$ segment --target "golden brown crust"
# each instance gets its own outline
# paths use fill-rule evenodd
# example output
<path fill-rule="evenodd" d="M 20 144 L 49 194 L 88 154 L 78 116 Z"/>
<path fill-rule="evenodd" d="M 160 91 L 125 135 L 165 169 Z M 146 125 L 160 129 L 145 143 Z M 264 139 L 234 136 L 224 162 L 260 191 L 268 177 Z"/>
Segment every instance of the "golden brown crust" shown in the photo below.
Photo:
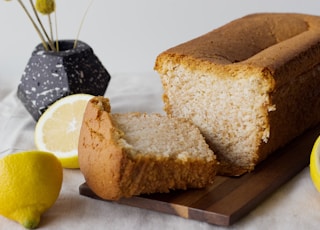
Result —
<path fill-rule="evenodd" d="M 218 73 L 223 72 L 235 77 L 238 70 L 241 69 L 252 72 L 265 72 L 266 77 L 272 74 L 276 73 L 277 88 L 289 80 L 288 76 L 300 74 L 304 72 L 305 68 L 309 68 L 317 64 L 320 46 L 320 17 L 311 15 L 288 13 L 262 13 L 249 15 L 231 22 L 204 35 L 172 48 L 162 53 L 158 56 L 154 67 L 159 73 L 163 73 L 167 71 L 164 67 L 169 60 L 182 65 L 187 65 L 190 70 L 195 69 L 199 71 Z M 269 84 L 273 83 L 272 77 Z M 304 55 L 307 51 L 308 55 Z"/>
<path fill-rule="evenodd" d="M 252 77 L 264 80 L 264 92 L 269 98 L 269 102 L 260 108 L 266 112 L 261 112 L 265 118 L 265 125 L 270 127 L 270 135 L 267 141 L 262 141 L 262 131 L 256 135 L 261 135 L 254 144 L 256 148 L 251 154 L 251 162 L 245 166 L 234 165 L 235 160 L 231 160 L 224 156 L 228 152 L 219 152 L 216 148 L 219 144 L 206 137 L 209 144 L 218 156 L 220 163 L 220 173 L 228 175 L 238 175 L 254 169 L 255 165 L 263 160 L 272 152 L 320 121 L 320 115 L 319 111 L 320 105 L 318 85 L 320 84 L 319 76 L 320 72 L 320 17 L 311 15 L 288 13 L 262 13 L 249 15 L 231 22 L 204 35 L 169 49 L 158 56 L 154 68 L 163 78 L 174 78 L 175 68 L 185 69 L 188 75 L 201 76 L 218 76 L 222 78 L 228 78 L 234 81 L 239 78 Z M 167 89 L 171 87 L 172 81 L 162 79 L 164 91 L 163 100 L 167 114 L 175 116 L 175 106 L 187 106 L 182 104 L 174 105 Z M 265 108 L 274 105 L 276 111 Z M 201 113 L 215 113 L 212 110 Z M 189 118 L 194 115 L 191 114 L 185 117 Z M 198 79 L 194 79 L 195 84 Z"/>
<path fill-rule="evenodd" d="M 84 176 L 89 187 L 99 196 L 105 199 L 112 200 L 116 200 L 122 197 L 129 197 L 146 193 L 167 192 L 171 189 L 202 188 L 212 183 L 215 177 L 217 169 L 217 163 L 215 158 L 209 161 L 199 158 L 192 160 L 183 160 L 172 157 L 165 157 L 145 154 L 138 154 L 133 157 L 128 151 L 128 149 L 120 144 L 119 140 L 123 135 L 122 131 L 117 128 L 109 113 L 110 107 L 101 105 L 106 100 L 101 97 L 95 97 L 89 101 L 85 112 L 79 140 L 79 160 L 80 168 Z"/>
<path fill-rule="evenodd" d="M 108 112 L 103 112 L 110 110 L 110 106 L 104 106 L 108 103 L 100 103 L 105 100 L 102 100 L 98 98 L 93 98 L 88 104 L 85 112 L 83 124 L 81 128 L 79 142 L 78 151 L 80 168 L 84 175 L 87 183 L 94 191 L 101 191 L 101 197 L 108 197 L 117 198 L 121 195 L 121 190 L 119 186 L 120 179 L 120 173 L 122 162 L 125 161 L 125 155 L 123 155 L 122 150 L 116 143 L 112 129 L 113 125 Z M 106 180 L 100 180 L 99 177 L 104 177 Z M 105 171 L 107 167 L 108 172 Z"/>
<path fill-rule="evenodd" d="M 126 165 L 122 176 L 121 185 L 124 198 L 125 197 L 130 197 L 134 195 L 145 194 L 159 192 L 168 192 L 173 189 L 202 188 L 212 183 L 216 174 L 217 167 L 215 161 L 208 162 L 203 160 L 186 161 L 170 158 L 164 158 L 160 159 L 153 156 L 141 156 L 130 159 L 130 160 Z"/>

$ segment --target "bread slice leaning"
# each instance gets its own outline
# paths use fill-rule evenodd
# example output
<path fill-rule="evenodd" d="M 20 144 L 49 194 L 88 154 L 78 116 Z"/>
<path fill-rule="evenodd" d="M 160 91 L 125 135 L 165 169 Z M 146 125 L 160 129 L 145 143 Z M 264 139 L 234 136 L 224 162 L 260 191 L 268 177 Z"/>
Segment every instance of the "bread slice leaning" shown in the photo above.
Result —
<path fill-rule="evenodd" d="M 122 197 L 130 197 L 135 195 L 162 192 L 168 192 L 173 189 L 201 188 L 213 183 L 217 169 L 217 163 L 215 155 L 206 143 L 198 128 L 186 119 L 168 117 L 157 114 L 134 113 L 118 114 L 111 114 L 109 100 L 102 97 L 95 97 L 89 101 L 85 112 L 79 140 L 79 160 L 80 168 L 88 185 L 99 197 L 109 200 L 116 200 Z"/>

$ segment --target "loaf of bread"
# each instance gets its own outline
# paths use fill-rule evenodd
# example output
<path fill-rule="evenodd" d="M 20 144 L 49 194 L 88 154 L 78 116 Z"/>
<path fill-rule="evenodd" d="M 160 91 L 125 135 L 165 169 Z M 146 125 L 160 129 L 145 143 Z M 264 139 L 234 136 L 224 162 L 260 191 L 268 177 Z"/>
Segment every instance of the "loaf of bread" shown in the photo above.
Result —
<path fill-rule="evenodd" d="M 173 118 L 157 114 L 134 113 L 116 114 L 110 113 L 110 106 L 108 98 L 95 97 L 88 102 L 80 133 L 78 154 L 80 168 L 88 185 L 99 197 L 109 200 L 116 200 L 122 197 L 130 197 L 136 195 L 159 192 L 168 192 L 173 189 L 201 188 L 213 183 L 217 170 L 217 164 L 216 157 L 205 141 L 198 128 L 187 119 Z"/>
<path fill-rule="evenodd" d="M 159 73 L 164 90 L 163 99 L 165 105 L 164 109 L 168 115 L 190 119 L 199 127 L 207 142 L 215 153 L 220 164 L 219 174 L 230 175 L 240 175 L 254 169 L 256 165 L 277 149 L 289 142 L 309 128 L 320 122 L 320 17 L 309 15 L 289 13 L 262 13 L 249 15 L 231 22 L 206 34 L 169 49 L 158 55 L 155 65 L 155 70 Z"/>

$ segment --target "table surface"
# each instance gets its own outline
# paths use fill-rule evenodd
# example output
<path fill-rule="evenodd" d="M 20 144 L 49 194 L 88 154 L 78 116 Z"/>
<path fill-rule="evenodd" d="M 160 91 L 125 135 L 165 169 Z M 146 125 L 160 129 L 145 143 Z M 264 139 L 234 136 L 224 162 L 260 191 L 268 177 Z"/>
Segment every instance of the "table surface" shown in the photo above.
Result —
<path fill-rule="evenodd" d="M 256 208 L 232 226 L 226 227 L 221 227 L 198 221 L 185 219 L 180 217 L 114 203 L 95 200 L 79 195 L 79 186 L 85 181 L 79 169 L 64 169 L 64 178 L 61 192 L 57 202 L 42 216 L 39 229 L 88 229 L 92 227 L 96 229 L 195 229 L 258 229 L 291 229 L 318 229 L 318 224 L 320 220 L 320 195 L 314 187 L 309 175 L 309 167 L 305 167 L 300 173 L 270 196 Z M 105 96 L 111 99 L 112 112 L 127 112 L 134 111 L 163 113 L 161 96 L 162 92 L 160 80 L 156 73 L 134 74 L 127 74 L 113 75 Z M 34 149 L 34 134 L 35 122 L 26 111 L 16 96 L 16 88 L 0 87 L 0 157 L 17 151 Z M 0 216 L 0 229 L 25 229 L 17 223 Z"/>

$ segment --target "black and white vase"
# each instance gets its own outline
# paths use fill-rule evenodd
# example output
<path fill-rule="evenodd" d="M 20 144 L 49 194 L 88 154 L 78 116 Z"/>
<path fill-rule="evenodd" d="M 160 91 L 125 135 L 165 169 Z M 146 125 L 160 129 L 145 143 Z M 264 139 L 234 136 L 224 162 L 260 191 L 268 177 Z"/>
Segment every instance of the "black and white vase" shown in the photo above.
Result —
<path fill-rule="evenodd" d="M 95 55 L 91 47 L 84 42 L 78 41 L 77 46 L 73 49 L 74 40 L 59 40 L 59 52 L 50 51 L 46 51 L 41 43 L 36 46 L 21 78 L 17 93 L 18 97 L 36 122 L 46 109 L 53 103 L 59 99 L 68 95 L 79 93 L 85 93 L 97 96 L 99 95 L 103 96 L 107 88 L 111 78 L 108 72 L 99 60 Z"/>

